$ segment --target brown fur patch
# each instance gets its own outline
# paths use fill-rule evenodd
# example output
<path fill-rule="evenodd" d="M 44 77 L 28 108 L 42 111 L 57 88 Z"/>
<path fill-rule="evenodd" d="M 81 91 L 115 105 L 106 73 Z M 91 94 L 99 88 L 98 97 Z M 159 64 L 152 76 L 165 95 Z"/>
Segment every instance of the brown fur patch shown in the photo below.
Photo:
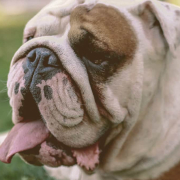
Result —
<path fill-rule="evenodd" d="M 160 178 L 154 179 L 157 180 L 179 180 L 180 178 L 180 163 L 174 167 L 167 172 L 163 174 Z"/>
<path fill-rule="evenodd" d="M 158 178 L 154 179 L 150 179 L 153 180 L 179 180 L 180 178 L 180 161 L 176 166 L 172 168 L 168 171 L 166 172 Z M 137 178 L 136 180 L 138 180 Z"/>
<path fill-rule="evenodd" d="M 113 54 L 117 54 L 121 57 L 123 62 L 128 62 L 134 57 L 135 51 L 137 47 L 137 39 L 127 19 L 116 9 L 110 6 L 106 6 L 102 4 L 98 4 L 90 10 L 83 6 L 78 7 L 72 12 L 71 17 L 70 24 L 71 22 L 71 28 L 69 32 L 69 38 L 71 45 L 75 51 L 77 55 L 81 54 L 89 59 L 101 59 L 98 54 L 105 54 L 103 53 L 109 54 L 106 56 L 111 56 Z M 88 52 L 86 52 L 88 48 Z M 112 58 L 109 59 L 112 60 Z"/>

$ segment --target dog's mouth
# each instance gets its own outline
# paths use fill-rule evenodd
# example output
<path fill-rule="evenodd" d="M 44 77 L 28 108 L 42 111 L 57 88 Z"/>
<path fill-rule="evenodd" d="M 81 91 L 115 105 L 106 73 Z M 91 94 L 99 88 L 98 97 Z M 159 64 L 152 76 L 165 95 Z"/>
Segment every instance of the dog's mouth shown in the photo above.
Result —
<path fill-rule="evenodd" d="M 86 170 L 91 171 L 95 169 L 99 163 L 100 150 L 98 142 L 87 147 L 84 147 L 79 149 L 67 146 L 57 140 L 51 133 L 46 126 L 44 122 L 41 117 L 40 112 L 35 107 L 34 110 L 36 109 L 34 116 L 30 116 L 29 113 L 30 120 L 28 120 L 28 116 L 22 121 L 16 124 L 9 133 L 7 137 L 3 143 L 0 147 L 0 161 L 6 163 L 10 163 L 13 156 L 18 152 L 24 160 L 31 164 L 39 166 L 46 165 L 52 167 L 57 167 L 63 165 L 67 166 L 71 166 L 77 164 Z M 36 120 L 33 120 L 32 117 L 36 117 Z"/>
<path fill-rule="evenodd" d="M 32 121 L 21 122 L 15 125 L 12 129 L 3 143 L 0 148 L 0 160 L 5 163 L 10 163 L 13 156 L 18 152 L 22 157 L 24 159 L 29 163 L 35 165 L 47 165 L 53 167 L 57 167 L 61 165 L 70 166 L 75 164 L 79 165 L 87 170 L 94 170 L 97 165 L 98 165 L 100 152 L 98 142 L 88 147 L 83 148 L 79 149 L 69 147 L 59 142 L 49 131 L 45 125 L 42 120 L 38 120 Z"/>

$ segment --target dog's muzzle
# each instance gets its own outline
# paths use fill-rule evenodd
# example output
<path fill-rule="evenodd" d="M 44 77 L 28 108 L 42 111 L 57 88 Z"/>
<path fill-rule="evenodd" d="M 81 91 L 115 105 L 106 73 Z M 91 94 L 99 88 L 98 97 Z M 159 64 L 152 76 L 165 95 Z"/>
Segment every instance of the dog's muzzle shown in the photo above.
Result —
<path fill-rule="evenodd" d="M 76 163 L 88 170 L 93 170 L 99 162 L 100 148 L 100 140 L 107 131 L 109 127 L 109 122 L 104 118 L 100 118 L 99 114 L 90 85 L 86 70 L 83 65 L 67 42 L 62 40 L 62 43 L 50 37 L 48 42 L 46 38 L 39 38 L 39 41 L 31 40 L 31 43 L 26 43 L 18 50 L 13 59 L 8 79 L 8 92 L 10 99 L 10 103 L 13 110 L 13 121 L 15 125 L 2 145 L 0 149 L 0 161 L 10 164 L 13 154 L 20 153 L 27 162 L 38 165 L 44 164 L 55 167 L 62 165 L 70 166 Z"/>

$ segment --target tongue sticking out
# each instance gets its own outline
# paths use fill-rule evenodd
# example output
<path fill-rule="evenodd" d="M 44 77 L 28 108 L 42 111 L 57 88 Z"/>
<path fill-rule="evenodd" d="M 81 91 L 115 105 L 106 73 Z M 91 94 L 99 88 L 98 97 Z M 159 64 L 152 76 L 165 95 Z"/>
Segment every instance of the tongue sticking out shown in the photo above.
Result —
<path fill-rule="evenodd" d="M 45 141 L 49 135 L 49 132 L 44 123 L 40 120 L 36 121 L 22 122 L 15 125 L 9 133 L 7 137 L 0 147 L 0 161 L 4 162 L 5 163 L 9 163 L 11 162 L 11 158 L 17 153 L 27 150 L 31 149 Z"/>

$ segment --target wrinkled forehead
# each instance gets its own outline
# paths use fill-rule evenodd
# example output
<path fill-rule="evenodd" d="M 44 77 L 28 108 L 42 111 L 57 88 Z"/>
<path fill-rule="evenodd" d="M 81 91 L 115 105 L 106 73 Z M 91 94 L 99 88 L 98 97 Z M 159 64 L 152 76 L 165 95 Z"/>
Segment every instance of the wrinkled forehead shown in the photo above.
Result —
<path fill-rule="evenodd" d="M 85 5 L 90 7 L 95 5 L 96 4 L 96 0 L 66 0 L 68 1 L 60 0 L 56 0 L 54 1 L 53 1 L 42 9 L 42 10 L 27 23 L 24 30 L 24 37 L 32 36 L 37 37 L 47 35 L 59 35 L 63 34 L 64 31 L 69 23 L 70 15 L 74 8 L 80 5 L 87 4 Z"/>
<path fill-rule="evenodd" d="M 60 17 L 54 15 L 49 12 L 45 11 L 46 12 L 42 11 L 39 13 L 26 24 L 24 31 L 24 37 L 28 37 L 31 36 L 36 37 L 45 36 L 58 35 L 63 34 L 63 33 L 67 26 L 69 22 L 69 20 L 70 14 L 66 16 Z"/>

